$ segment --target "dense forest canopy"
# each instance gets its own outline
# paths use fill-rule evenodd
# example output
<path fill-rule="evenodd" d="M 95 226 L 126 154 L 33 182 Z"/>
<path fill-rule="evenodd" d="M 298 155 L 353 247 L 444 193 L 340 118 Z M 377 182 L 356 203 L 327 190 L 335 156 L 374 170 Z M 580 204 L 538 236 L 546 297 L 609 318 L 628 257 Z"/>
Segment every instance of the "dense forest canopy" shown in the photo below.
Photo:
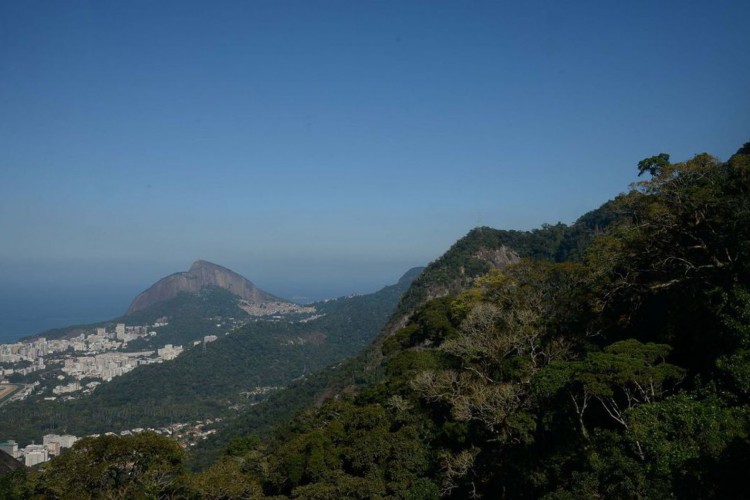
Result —
<path fill-rule="evenodd" d="M 178 471 L 182 457 L 164 444 L 148 472 L 136 471 L 124 485 L 92 478 L 93 492 L 136 491 L 201 497 L 366 498 L 737 498 L 745 495 L 744 477 L 750 466 L 750 157 L 748 144 L 725 163 L 705 153 L 681 163 L 670 163 L 667 155 L 659 155 L 638 164 L 645 178 L 607 205 L 606 220 L 593 231 L 580 231 L 580 238 L 561 227 L 548 251 L 513 249 L 523 258 L 500 269 L 473 269 L 464 289 L 430 301 L 410 311 L 407 325 L 380 340 L 379 376 L 313 406 L 277 426 L 271 437 L 237 436 L 213 465 L 197 475 Z M 60 490 L 77 476 L 117 475 L 141 461 L 112 462 L 96 470 L 80 465 L 95 446 L 88 440 L 41 471 L 8 483 L 17 496 L 61 496 Z M 453 264 L 445 262 L 445 276 L 459 272 Z M 133 450 L 143 450 L 143 443 L 132 443 Z"/>

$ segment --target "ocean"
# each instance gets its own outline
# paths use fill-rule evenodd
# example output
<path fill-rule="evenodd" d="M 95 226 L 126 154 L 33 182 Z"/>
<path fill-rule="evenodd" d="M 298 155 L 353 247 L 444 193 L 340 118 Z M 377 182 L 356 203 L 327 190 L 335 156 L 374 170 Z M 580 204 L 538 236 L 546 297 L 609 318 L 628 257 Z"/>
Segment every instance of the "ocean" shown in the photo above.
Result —
<path fill-rule="evenodd" d="M 23 337 L 36 334 L 54 328 L 105 321 L 122 315 L 137 292 L 130 288 L 126 289 L 99 286 L 95 287 L 43 287 L 31 289 L 16 289 L 0 288 L 0 344 L 13 343 Z"/>
<path fill-rule="evenodd" d="M 13 286 L 0 282 L 0 344 L 13 343 L 24 337 L 40 333 L 50 329 L 106 321 L 121 316 L 127 309 L 134 297 L 143 290 L 142 285 L 89 285 L 59 284 Z M 384 285 L 358 284 L 349 285 L 343 284 L 323 286 L 317 284 L 297 285 L 279 285 L 269 287 L 269 291 L 281 297 L 291 297 L 294 302 L 303 303 L 348 295 L 352 293 L 372 293 Z"/>

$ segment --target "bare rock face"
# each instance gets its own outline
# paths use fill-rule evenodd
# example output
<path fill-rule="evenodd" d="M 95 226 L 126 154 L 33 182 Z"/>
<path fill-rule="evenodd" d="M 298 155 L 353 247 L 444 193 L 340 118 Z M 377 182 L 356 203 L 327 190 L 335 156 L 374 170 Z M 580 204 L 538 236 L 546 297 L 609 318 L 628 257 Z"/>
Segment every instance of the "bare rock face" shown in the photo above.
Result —
<path fill-rule="evenodd" d="M 176 297 L 180 292 L 197 293 L 203 288 L 209 286 L 215 286 L 225 289 L 238 296 L 248 303 L 261 304 L 272 302 L 289 302 L 259 289 L 251 282 L 240 275 L 224 267 L 203 260 L 199 260 L 193 263 L 189 271 L 172 274 L 160 280 L 135 298 L 126 312 L 128 314 L 144 309 L 156 303 Z"/>
<path fill-rule="evenodd" d="M 497 248 L 490 248 L 482 247 L 474 256 L 475 258 L 488 263 L 492 269 L 501 269 L 509 265 L 520 263 L 521 259 L 520 256 L 512 249 L 504 245 Z"/>

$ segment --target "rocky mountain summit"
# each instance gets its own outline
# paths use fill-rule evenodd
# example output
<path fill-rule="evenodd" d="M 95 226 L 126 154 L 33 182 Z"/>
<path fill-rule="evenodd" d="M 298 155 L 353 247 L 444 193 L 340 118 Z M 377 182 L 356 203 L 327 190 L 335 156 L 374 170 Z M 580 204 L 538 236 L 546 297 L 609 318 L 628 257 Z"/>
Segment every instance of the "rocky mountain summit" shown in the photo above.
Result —
<path fill-rule="evenodd" d="M 128 308 L 126 315 L 145 309 L 156 303 L 174 298 L 181 292 L 196 293 L 207 287 L 217 287 L 225 289 L 241 298 L 244 304 L 258 306 L 266 304 L 270 305 L 292 304 L 288 301 L 275 296 L 258 288 L 251 282 L 242 276 L 226 268 L 210 262 L 199 260 L 194 262 L 187 272 L 179 272 L 168 276 L 160 280 L 136 297 Z"/>

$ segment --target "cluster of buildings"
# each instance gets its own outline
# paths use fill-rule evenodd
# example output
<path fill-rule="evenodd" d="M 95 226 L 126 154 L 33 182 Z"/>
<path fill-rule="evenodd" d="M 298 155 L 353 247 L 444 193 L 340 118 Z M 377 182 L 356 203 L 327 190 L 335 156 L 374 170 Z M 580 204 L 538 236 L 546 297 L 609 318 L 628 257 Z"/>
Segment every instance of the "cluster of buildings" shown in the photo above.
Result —
<path fill-rule="evenodd" d="M 1 374 L 6 375 L 14 373 L 27 374 L 37 370 L 37 366 L 44 367 L 44 358 L 57 353 L 61 353 L 71 350 L 75 352 L 97 353 L 116 350 L 126 346 L 128 342 L 147 336 L 155 336 L 156 332 L 151 329 L 168 325 L 164 320 L 151 325 L 141 326 L 127 326 L 123 323 L 116 324 L 114 331 L 107 331 L 105 327 L 99 327 L 89 332 L 85 332 L 73 338 L 48 340 L 43 337 L 37 338 L 29 342 L 19 342 L 11 344 L 0 344 L 0 363 L 7 364 L 26 364 L 31 363 L 31 371 L 20 369 L 6 369 Z"/>
<path fill-rule="evenodd" d="M 171 344 L 166 344 L 164 347 L 157 350 L 157 354 L 158 356 L 157 361 L 161 361 L 170 360 L 174 359 L 182 353 L 183 347 L 179 345 L 175 346 Z"/>
<path fill-rule="evenodd" d="M 51 340 L 41 337 L 28 342 L 21 342 L 10 344 L 0 344 L 0 382 L 10 375 L 19 375 L 24 376 L 47 368 L 51 364 L 62 364 L 63 375 L 57 377 L 62 382 L 51 389 L 55 396 L 50 396 L 45 399 L 53 399 L 57 396 L 81 391 L 90 393 L 100 382 L 83 379 L 100 379 L 107 382 L 113 378 L 124 374 L 143 364 L 157 363 L 177 357 L 182 351 L 182 346 L 167 345 L 157 351 L 127 352 L 121 350 L 127 347 L 128 343 L 147 336 L 154 336 L 158 333 L 154 329 L 168 325 L 165 317 L 150 325 L 129 326 L 123 323 L 118 323 L 111 329 L 100 327 L 83 332 L 73 338 Z M 29 395 L 33 390 L 32 384 L 27 384 L 13 399 L 18 399 Z M 74 380 L 66 379 L 66 375 Z"/>
<path fill-rule="evenodd" d="M 205 344 L 216 341 L 219 338 L 215 335 L 206 335 L 208 336 L 204 336 L 202 340 L 197 340 L 193 341 L 193 346 L 196 346 L 202 343 L 205 345 Z"/>
<path fill-rule="evenodd" d="M 12 440 L 0 443 L 0 449 L 12 457 L 23 462 L 27 466 L 33 466 L 47 461 L 61 453 L 64 448 L 70 448 L 79 438 L 72 435 L 63 435 L 50 434 L 43 436 L 43 444 L 31 444 L 19 449 L 18 443 Z"/>
<path fill-rule="evenodd" d="M 86 393 L 93 391 L 101 382 L 91 381 L 85 384 L 81 383 L 83 379 L 100 379 L 107 382 L 134 369 L 138 366 L 162 362 L 174 359 L 182 353 L 183 346 L 168 344 L 156 351 L 126 352 L 114 352 L 98 354 L 91 356 L 70 357 L 65 359 L 62 371 L 75 380 L 67 384 L 55 386 L 51 391 L 58 395 L 82 391 Z M 58 379 L 65 380 L 62 376 Z"/>
<path fill-rule="evenodd" d="M 61 341 L 54 341 L 48 342 L 43 338 L 30 343 L 0 344 L 0 362 L 6 367 L 0 367 L 0 378 L 14 374 L 27 375 L 39 370 L 45 369 L 44 357 L 52 353 L 66 350 L 68 346 L 62 347 Z M 8 367 L 7 365 L 18 365 Z"/>
<path fill-rule="evenodd" d="M 47 461 L 59 455 L 64 449 L 72 447 L 80 438 L 73 435 L 65 435 L 49 434 L 43 436 L 43 444 L 30 444 L 21 448 L 18 443 L 13 440 L 9 440 L 5 442 L 0 442 L 0 449 L 12 457 L 30 467 Z M 138 428 L 122 431 L 118 434 L 124 437 L 147 431 L 162 435 L 171 437 L 178 441 L 183 448 L 191 446 L 215 433 L 216 429 L 210 427 L 219 422 L 221 418 L 217 418 L 188 423 L 176 423 L 160 428 Z M 113 432 L 108 432 L 104 435 L 118 435 Z M 99 437 L 99 434 L 93 434 L 88 437 Z"/>
<path fill-rule="evenodd" d="M 154 363 L 164 359 L 174 359 L 166 356 L 153 358 L 154 351 L 142 351 L 140 352 L 109 352 L 90 356 L 70 357 L 64 360 L 63 372 L 67 375 L 79 380 L 87 378 L 101 379 L 108 382 L 113 378 L 128 372 L 140 365 Z"/>
<path fill-rule="evenodd" d="M 221 418 L 209 419 L 188 423 L 176 423 L 164 428 L 158 429 L 148 429 L 158 434 L 167 435 L 173 438 L 184 448 L 193 446 L 202 440 L 217 432 L 215 428 L 211 428 L 212 425 L 221 421 Z"/>
<path fill-rule="evenodd" d="M 166 321 L 159 320 L 152 325 L 140 326 L 128 326 L 123 323 L 116 324 L 112 332 L 101 326 L 72 338 L 49 340 L 45 338 L 37 338 L 31 341 L 11 344 L 0 344 L 0 383 L 8 384 L 7 375 L 26 375 L 56 365 L 60 366 L 61 371 L 52 387 L 52 394 L 44 399 L 53 400 L 62 395 L 62 400 L 74 397 L 70 393 L 88 393 L 103 382 L 128 372 L 141 365 L 161 362 L 174 359 L 183 352 L 183 346 L 168 344 L 154 351 L 129 352 L 122 350 L 130 342 L 146 336 L 154 336 L 158 333 L 152 329 L 168 325 Z M 27 466 L 32 466 L 45 462 L 58 455 L 66 448 L 72 447 L 79 438 L 71 435 L 44 435 L 42 444 L 30 444 L 22 448 L 14 441 L 0 442 L 0 449 Z M 191 446 L 215 432 L 210 426 L 221 419 L 208 420 L 191 423 L 178 423 L 162 428 L 135 429 L 122 431 L 120 435 L 126 436 L 146 431 L 173 437 L 184 447 Z M 19 389 L 10 399 L 23 399 L 40 387 L 39 380 L 18 385 Z M 217 335 L 208 335 L 193 342 L 193 346 L 218 341 Z M 48 381 L 40 390 L 46 391 L 50 386 Z M 116 434 L 108 431 L 107 436 Z"/>
<path fill-rule="evenodd" d="M 293 303 L 273 301 L 271 302 L 257 303 L 241 300 L 237 305 L 251 316 L 257 317 L 278 316 L 279 318 L 283 315 L 296 314 L 312 314 L 316 313 L 316 308 L 312 306 L 302 306 Z"/>
<path fill-rule="evenodd" d="M 247 399 L 251 399 L 258 401 L 262 399 L 262 397 L 281 389 L 283 387 L 275 386 L 258 386 L 248 391 L 241 392 L 240 395 L 245 397 Z"/>

